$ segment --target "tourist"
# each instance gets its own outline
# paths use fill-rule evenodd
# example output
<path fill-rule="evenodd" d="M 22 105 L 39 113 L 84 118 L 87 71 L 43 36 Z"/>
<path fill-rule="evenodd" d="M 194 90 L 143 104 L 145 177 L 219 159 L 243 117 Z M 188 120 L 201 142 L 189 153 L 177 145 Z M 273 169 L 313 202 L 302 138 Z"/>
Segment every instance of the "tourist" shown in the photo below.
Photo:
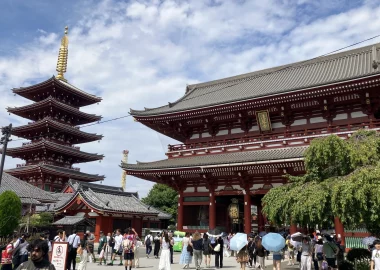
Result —
<path fill-rule="evenodd" d="M 230 232 L 227 238 L 228 240 L 228 250 L 230 250 L 230 256 L 234 257 L 233 256 L 235 255 L 235 251 L 231 250 L 230 249 L 230 242 L 232 238 L 234 235 L 234 234 Z"/>
<path fill-rule="evenodd" d="M 139 257 L 140 247 L 142 247 L 142 242 L 140 238 L 138 237 L 136 237 L 136 244 L 134 250 L 134 261 L 133 265 L 135 268 L 139 268 Z"/>
<path fill-rule="evenodd" d="M 124 251 L 125 269 L 128 270 L 128 266 L 130 270 L 132 269 L 133 262 L 135 258 L 134 251 L 136 243 L 136 239 L 138 236 L 137 232 L 132 228 L 128 228 L 124 237 L 124 239 L 122 242 L 122 248 Z"/>
<path fill-rule="evenodd" d="M 249 265 L 251 268 L 256 265 L 256 247 L 255 242 L 253 236 L 249 236 L 248 248 L 249 256 Z"/>
<path fill-rule="evenodd" d="M 146 256 L 148 259 L 152 250 L 153 238 L 153 237 L 149 232 L 147 236 L 145 236 L 145 240 L 144 243 L 146 247 Z"/>
<path fill-rule="evenodd" d="M 67 262 L 66 266 L 67 270 L 70 270 L 71 268 L 71 263 L 73 266 L 73 270 L 75 270 L 76 263 L 77 249 L 80 244 L 80 238 L 77 234 L 76 230 L 74 229 L 72 234 L 68 237 L 68 253 Z"/>
<path fill-rule="evenodd" d="M 168 233 L 165 231 L 162 236 L 160 240 L 161 244 L 161 255 L 158 269 L 161 270 L 169 270 L 171 269 L 170 254 L 170 242 Z"/>
<path fill-rule="evenodd" d="M 23 263 L 16 269 L 19 270 L 36 270 L 38 269 L 55 270 L 55 268 L 53 264 L 52 265 L 48 259 L 48 256 L 49 248 L 47 243 L 46 240 L 39 239 L 35 239 L 29 246 L 29 251 L 31 255 L 31 257 L 30 255 L 31 260 Z"/>
<path fill-rule="evenodd" d="M 190 233 L 188 232 L 186 232 L 185 237 L 182 238 L 182 250 L 179 264 L 183 264 L 183 269 L 188 268 L 189 268 L 189 264 L 191 263 L 192 259 L 192 248 L 190 244 Z"/>
<path fill-rule="evenodd" d="M 262 244 L 262 239 L 259 237 L 257 237 L 256 242 L 256 248 L 257 260 L 259 268 L 264 269 L 265 267 L 265 262 L 266 250 Z"/>
<path fill-rule="evenodd" d="M 108 260 L 108 254 L 112 255 L 111 256 L 111 260 L 112 258 L 113 249 L 115 245 L 114 235 L 112 233 L 108 233 L 107 240 L 107 256 L 106 256 Z"/>
<path fill-rule="evenodd" d="M 171 231 L 169 234 L 168 232 L 169 242 L 170 258 L 170 263 L 173 264 L 174 249 L 173 251 L 174 241 L 173 234 Z"/>
<path fill-rule="evenodd" d="M 80 245 L 79 245 L 77 249 L 77 253 L 79 256 L 80 261 L 78 265 L 78 270 L 86 270 L 88 257 L 88 253 L 86 245 L 87 239 L 85 236 L 84 239 Z"/>
<path fill-rule="evenodd" d="M 218 237 L 216 241 L 216 245 L 214 249 L 215 257 L 215 267 L 218 268 L 223 268 L 223 256 L 224 242 L 221 236 L 219 237 Z"/>
<path fill-rule="evenodd" d="M 120 257 L 120 261 L 119 266 L 123 265 L 122 260 L 122 255 L 123 251 L 122 247 L 123 237 L 121 234 L 121 230 L 119 229 L 116 230 L 116 234 L 114 237 L 114 246 L 111 259 L 111 262 L 106 265 L 112 266 L 116 256 L 118 256 Z"/>
<path fill-rule="evenodd" d="M 160 244 L 160 238 L 158 232 L 154 238 L 154 255 L 157 260 L 159 258 Z"/>
<path fill-rule="evenodd" d="M 205 233 L 203 236 L 203 254 L 205 257 L 205 263 L 207 268 L 210 268 L 211 256 L 211 254 L 212 248 L 210 239 L 209 239 L 207 234 Z"/>
<path fill-rule="evenodd" d="M 240 264 L 240 268 L 241 270 L 245 270 L 246 264 L 248 263 L 249 259 L 248 250 L 247 246 L 244 246 L 238 253 L 237 251 L 236 259 L 239 264 Z"/>
<path fill-rule="evenodd" d="M 228 236 L 224 236 L 226 237 L 223 237 L 223 248 L 224 252 L 223 256 L 228 257 L 230 257 L 229 249 L 229 245 Z"/>
<path fill-rule="evenodd" d="M 283 255 L 281 251 L 275 251 L 277 252 L 273 252 L 273 270 L 281 270 L 281 262 Z"/>
<path fill-rule="evenodd" d="M 58 233 L 54 238 L 54 242 L 67 242 L 66 234 L 65 231 L 61 230 L 58 230 L 57 233 Z"/>
<path fill-rule="evenodd" d="M 102 265 L 102 260 L 104 260 L 104 264 L 106 265 L 105 252 L 106 247 L 108 242 L 107 243 L 107 238 L 104 234 L 103 231 L 100 231 L 99 243 L 97 253 L 98 251 L 99 259 L 99 264 L 97 265 Z"/>
<path fill-rule="evenodd" d="M 301 255 L 300 270 L 311 270 L 312 264 L 312 256 L 313 248 L 309 237 L 305 236 L 302 240 L 301 251 Z"/>
<path fill-rule="evenodd" d="M 193 248 L 193 255 L 196 269 L 199 270 L 202 263 L 202 256 L 203 244 L 203 240 L 201 237 L 199 232 L 195 232 L 191 241 L 190 244 Z"/>
<path fill-rule="evenodd" d="M 89 262 L 92 263 L 92 262 L 96 262 L 96 259 L 94 253 L 94 248 L 95 236 L 91 232 L 87 230 L 85 234 L 86 237 L 87 235 L 87 241 L 86 245 L 88 253 Z"/>
<path fill-rule="evenodd" d="M 291 241 L 291 237 L 290 235 L 287 237 L 286 244 L 288 256 L 288 266 L 294 265 L 295 263 L 295 256 L 294 247 Z"/>
<path fill-rule="evenodd" d="M 327 262 L 329 267 L 332 269 L 337 269 L 336 260 L 336 256 L 339 251 L 337 246 L 333 243 L 333 240 L 331 236 L 327 235 L 325 235 L 325 239 L 326 241 L 323 245 L 323 251 L 324 257 Z"/>
<path fill-rule="evenodd" d="M 13 254 L 12 260 L 14 270 L 15 269 L 22 263 L 28 261 L 28 250 L 29 242 L 28 244 L 27 239 L 29 236 L 30 235 L 23 233 L 20 239 L 19 237 L 16 242 L 13 245 Z"/>
<path fill-rule="evenodd" d="M 49 261 L 51 260 L 52 251 L 52 247 L 51 243 L 49 239 L 49 232 L 47 231 L 40 233 L 40 239 L 46 241 L 48 245 L 48 253 L 45 255 L 47 256 Z"/>
<path fill-rule="evenodd" d="M 370 270 L 380 270 L 380 240 L 376 239 L 373 243 L 374 247 L 374 250 L 372 252 L 371 262 L 371 266 Z"/>
<path fill-rule="evenodd" d="M 314 246 L 314 253 L 316 254 L 316 258 L 318 263 L 318 269 L 321 269 L 322 263 L 324 258 L 323 255 L 323 243 L 322 236 L 318 235 L 317 238 L 318 239 L 315 245 Z"/>
<path fill-rule="evenodd" d="M 7 243 L 8 243 L 5 249 L 3 250 L 2 251 L 1 263 L 2 267 L 1 269 L 4 270 L 12 270 L 12 255 L 13 249 L 14 237 L 9 237 Z"/>

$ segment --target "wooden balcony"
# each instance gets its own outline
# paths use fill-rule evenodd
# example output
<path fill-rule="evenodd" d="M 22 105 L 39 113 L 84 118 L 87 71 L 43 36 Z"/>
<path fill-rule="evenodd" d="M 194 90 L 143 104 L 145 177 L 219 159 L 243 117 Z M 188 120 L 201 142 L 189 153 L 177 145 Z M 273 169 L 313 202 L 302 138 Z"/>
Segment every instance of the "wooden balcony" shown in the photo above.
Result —
<path fill-rule="evenodd" d="M 257 149 L 266 149 L 290 146 L 300 146 L 309 144 L 312 139 L 327 136 L 331 134 L 335 134 L 344 139 L 350 137 L 352 133 L 360 129 L 380 130 L 380 121 L 370 123 L 364 123 L 344 125 L 339 125 L 322 128 L 313 128 L 295 131 L 261 134 L 232 139 L 219 140 L 215 140 L 207 142 L 202 142 L 186 144 L 169 145 L 166 155 L 170 158 L 185 156 L 219 153 L 223 153 L 241 151 L 251 151 Z"/>

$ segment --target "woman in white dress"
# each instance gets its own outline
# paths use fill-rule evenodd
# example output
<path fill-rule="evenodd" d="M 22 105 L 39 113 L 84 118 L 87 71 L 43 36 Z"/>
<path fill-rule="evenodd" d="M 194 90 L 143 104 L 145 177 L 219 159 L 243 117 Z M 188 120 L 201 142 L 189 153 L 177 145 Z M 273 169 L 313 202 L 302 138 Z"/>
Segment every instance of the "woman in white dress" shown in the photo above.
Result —
<path fill-rule="evenodd" d="M 161 241 L 161 255 L 158 269 L 161 270 L 171 270 L 170 255 L 170 242 L 167 231 L 166 233 L 165 231 L 164 234 L 161 238 L 160 243 Z"/>
<path fill-rule="evenodd" d="M 142 243 L 139 237 L 136 237 L 136 243 L 134 251 L 134 266 L 135 268 L 139 268 L 139 252 L 140 248 L 142 245 Z"/>
<path fill-rule="evenodd" d="M 87 249 L 85 248 L 85 244 L 81 243 L 78 248 L 77 251 L 78 256 L 79 254 L 80 260 L 80 261 L 78 265 L 78 270 L 86 270 L 87 264 Z"/>

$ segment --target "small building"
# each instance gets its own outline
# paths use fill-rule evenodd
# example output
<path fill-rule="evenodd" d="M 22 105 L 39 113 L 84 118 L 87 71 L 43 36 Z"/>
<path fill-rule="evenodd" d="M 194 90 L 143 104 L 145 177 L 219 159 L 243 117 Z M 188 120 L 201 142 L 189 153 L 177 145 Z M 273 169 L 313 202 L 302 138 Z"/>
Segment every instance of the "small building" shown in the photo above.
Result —
<path fill-rule="evenodd" d="M 94 232 L 96 239 L 99 239 L 99 232 L 104 231 L 105 233 L 112 232 L 117 229 L 125 230 L 130 227 L 134 228 L 140 236 L 142 233 L 142 228 L 158 228 L 160 229 L 167 228 L 171 215 L 147 205 L 141 202 L 137 192 L 124 192 L 122 188 L 73 180 L 69 180 L 68 185 L 64 188 L 62 193 L 55 194 L 58 201 L 54 207 L 54 211 L 56 215 L 55 226 L 77 226 L 78 233 L 83 233 L 86 229 Z"/>

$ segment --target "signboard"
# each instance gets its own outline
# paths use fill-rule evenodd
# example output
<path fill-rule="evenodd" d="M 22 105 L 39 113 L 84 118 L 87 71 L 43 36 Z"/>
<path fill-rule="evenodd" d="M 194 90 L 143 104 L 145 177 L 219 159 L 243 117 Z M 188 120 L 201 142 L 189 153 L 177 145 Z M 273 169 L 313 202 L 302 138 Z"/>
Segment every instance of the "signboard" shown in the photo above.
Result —
<path fill-rule="evenodd" d="M 68 253 L 68 243 L 66 242 L 53 242 L 52 251 L 52 257 L 51 262 L 55 267 L 56 270 L 66 270 L 66 264 Z"/>
<path fill-rule="evenodd" d="M 256 118 L 259 125 L 261 131 L 270 131 L 272 130 L 271 125 L 271 123 L 269 115 L 269 111 L 268 110 L 264 110 L 262 111 L 257 111 L 256 114 Z"/>

